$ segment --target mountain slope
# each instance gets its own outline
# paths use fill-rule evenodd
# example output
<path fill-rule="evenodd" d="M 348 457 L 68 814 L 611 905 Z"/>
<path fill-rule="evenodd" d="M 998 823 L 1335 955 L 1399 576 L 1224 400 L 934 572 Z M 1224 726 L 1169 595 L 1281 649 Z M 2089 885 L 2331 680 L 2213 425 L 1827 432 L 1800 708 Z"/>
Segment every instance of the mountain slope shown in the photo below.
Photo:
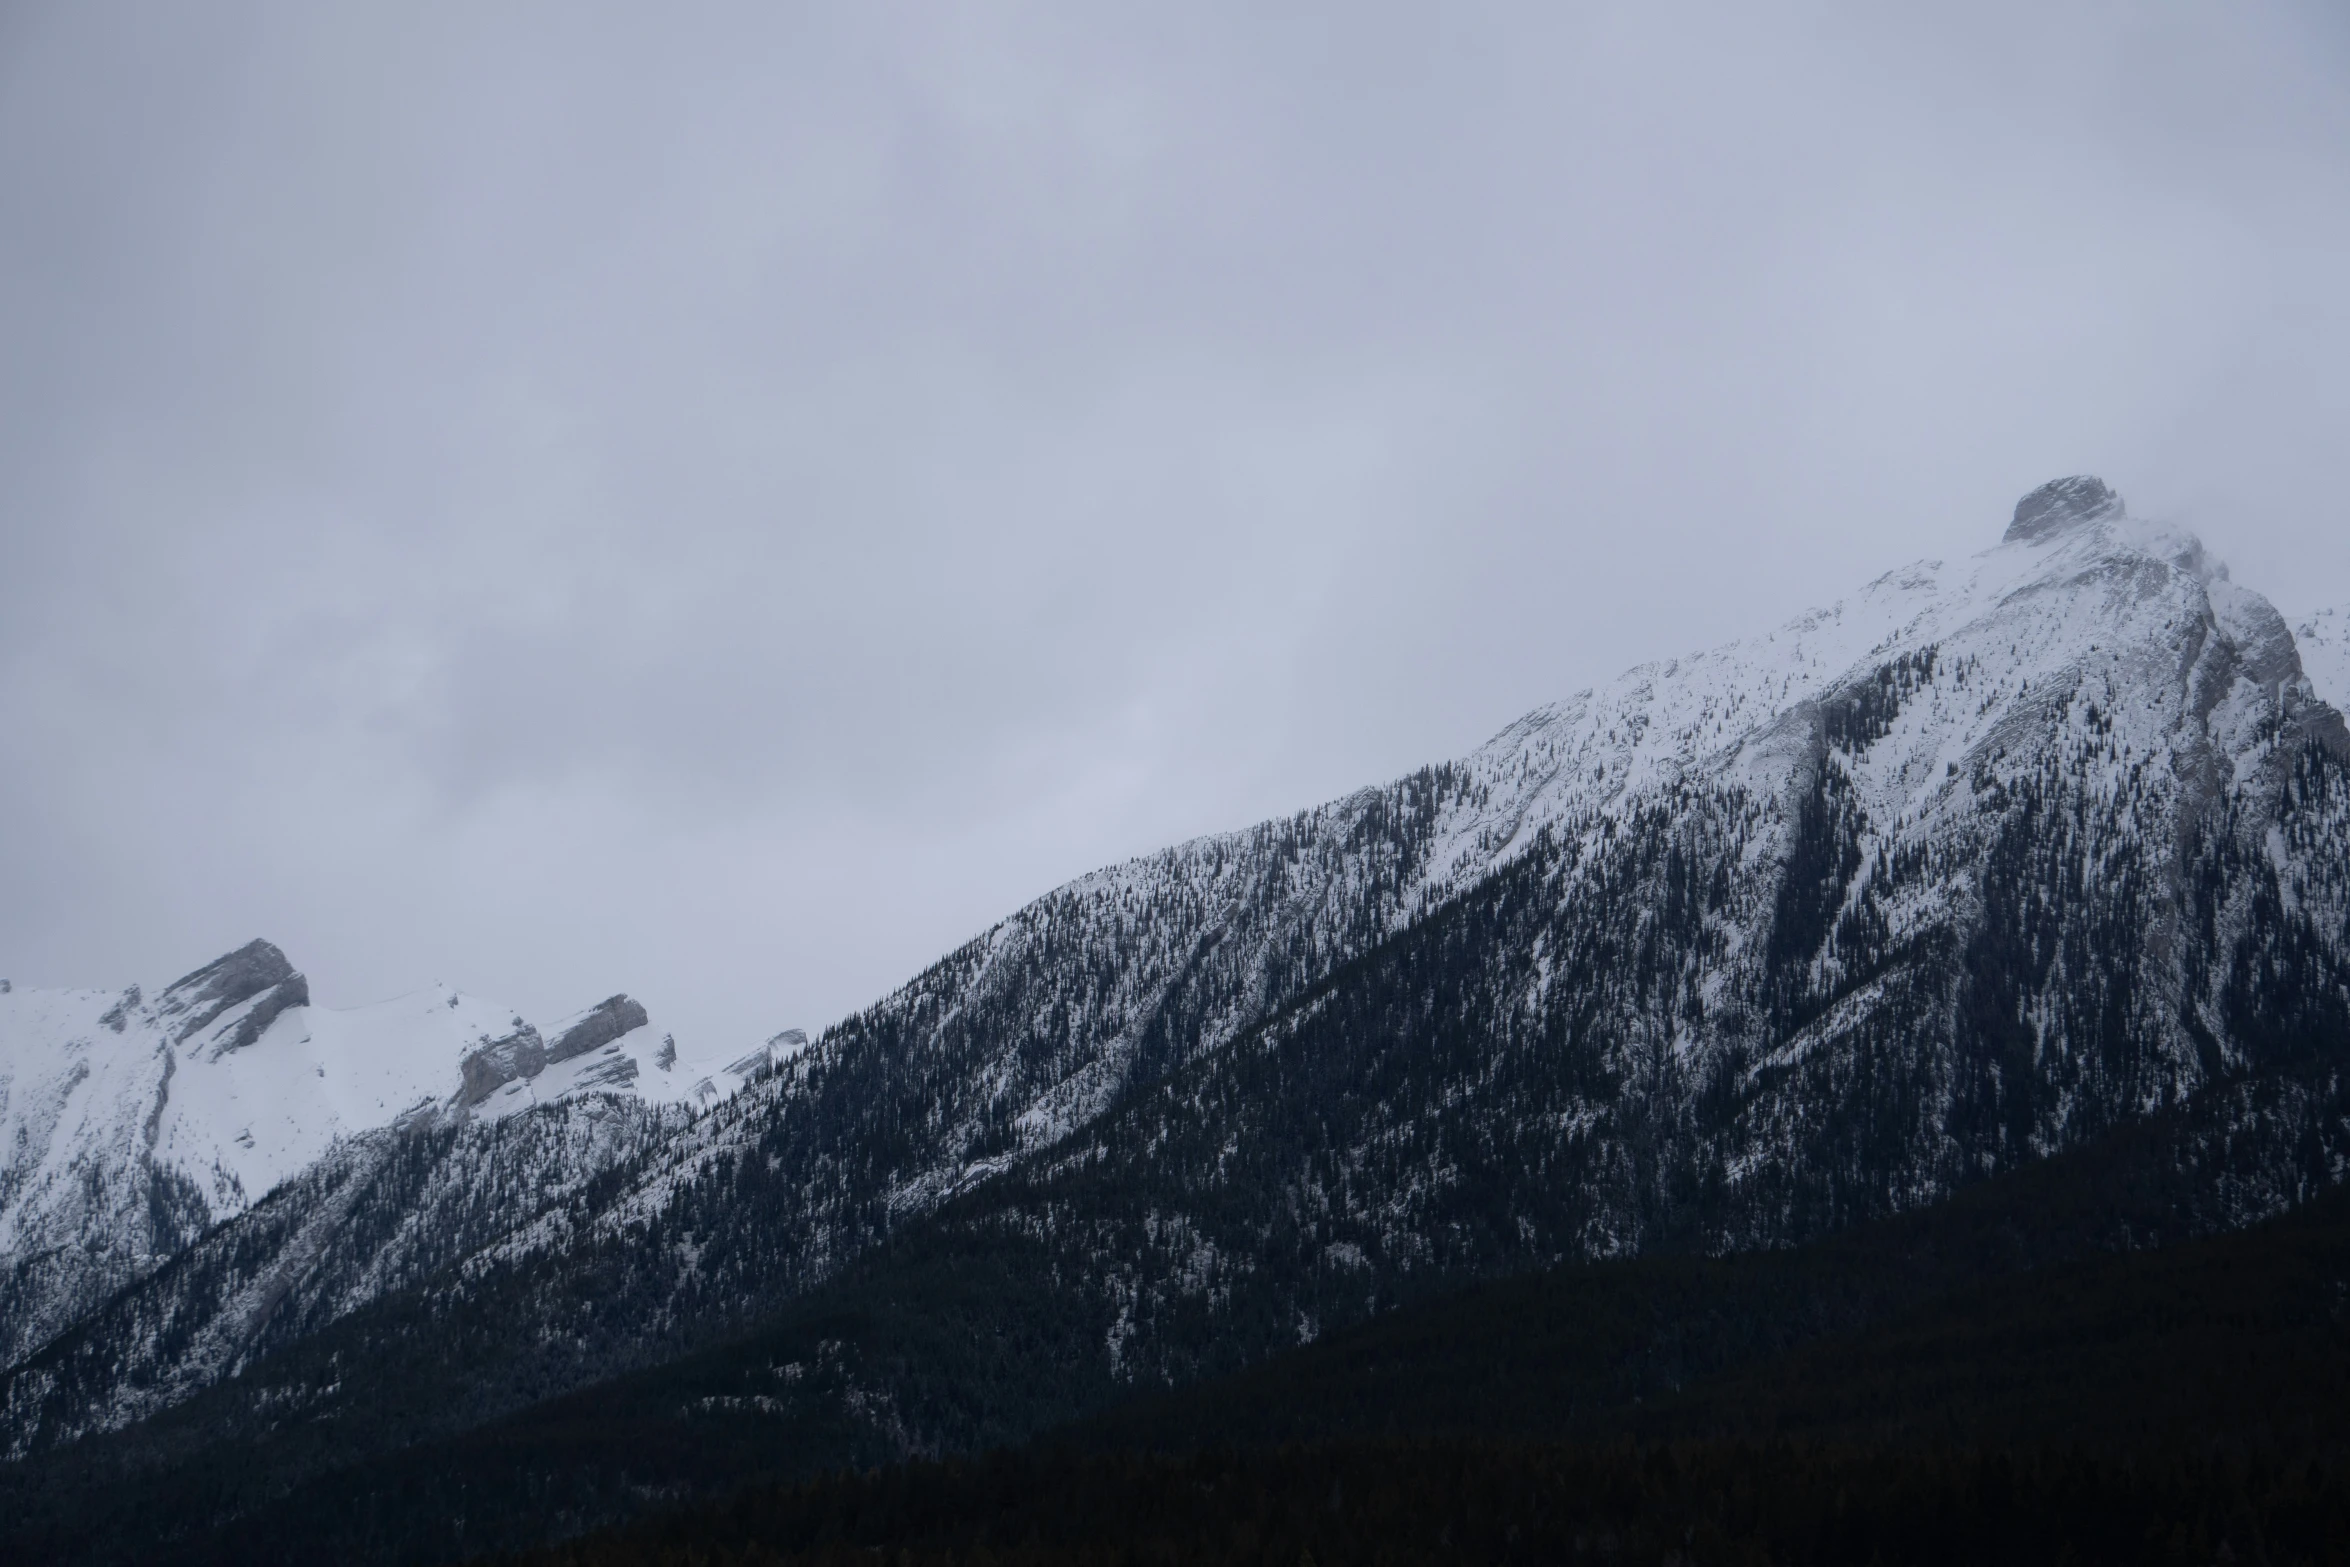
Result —
<path fill-rule="evenodd" d="M 634 1162 L 690 1121 L 686 1108 L 593 1091 L 505 1118 L 427 1117 L 349 1137 L 231 1221 L 216 1226 L 0 1373 L 0 1409 L 5 1411 L 10 1457 L 109 1430 L 170 1406 L 280 1349 L 303 1341 L 381 1296 L 422 1285 L 550 1206 L 575 1201 L 584 1186 Z"/>
<path fill-rule="evenodd" d="M 1550 1127 L 1557 1190 L 1615 1194 L 1529 1248 L 1533 1256 L 1601 1255 L 1648 1245 L 1696 1212 L 1668 1189 L 1677 1180 L 1733 1194 L 1706 1223 L 1713 1246 L 1760 1244 L 1919 1201 L 2180 1098 L 2337 1023 L 2350 876 L 2343 720 L 2306 685 L 2284 622 L 2186 538 L 2132 520 L 2096 481 L 2069 481 L 2028 499 L 2003 546 L 1960 566 L 1920 565 L 1754 642 L 1629 673 L 1610 687 L 1527 717 L 1470 758 L 1292 819 L 1103 872 L 1048 896 L 821 1042 L 761 1098 L 709 1123 L 594 1223 L 614 1239 L 658 1218 L 691 1235 L 725 1236 L 743 1213 L 788 1227 L 772 1265 L 789 1289 L 946 1195 L 1048 1152 L 1103 1109 L 1210 1057 L 1358 957 L 1443 908 L 1462 926 L 1457 1058 L 1419 1070 L 1435 1032 L 1386 1015 L 1347 1025 L 1423 1081 L 1394 1084 L 1346 1160 L 1402 1146 L 1424 1095 L 1479 1089 L 1518 1063 L 1561 1079 L 1497 1124 Z M 1190 1100 L 1178 1113 L 1214 1150 L 1237 1139 L 1246 1105 Z M 1432 1153 L 1379 1185 L 1441 1193 L 1450 1155 Z M 734 1190 L 761 1164 L 760 1199 Z M 533 1243 L 579 1244 L 568 1228 Z"/>
<path fill-rule="evenodd" d="M 2190 1230 L 2244 1223 L 2306 1198 L 2341 1166 L 2340 1060 L 2350 1036 L 2350 734 L 2310 685 L 2285 622 L 2185 536 L 2132 518 L 2099 481 L 2074 478 L 2026 496 L 2000 545 L 1967 562 L 1913 566 L 1760 639 L 1654 666 L 1522 720 L 1470 757 L 1307 813 L 1095 873 L 1034 903 L 623 1169 L 428 1282 L 288 1346 L 119 1449 L 128 1465 L 174 1465 L 200 1449 L 270 1453 L 263 1487 L 493 1419 L 564 1389 L 664 1360 L 765 1319 L 876 1247 L 919 1232 L 1049 1279 L 1048 1365 L 1087 1393 L 1199 1376 L 1462 1279 L 1591 1258 L 1783 1245 L 1937 1202 L 1966 1186 L 2187 1106 L 2199 1117 Z M 953 1419 L 918 1419 L 869 1387 L 841 1443 L 950 1441 Z"/>
<path fill-rule="evenodd" d="M 2350 710 L 2350 608 L 2332 608 L 2310 617 L 2295 629 L 2295 638 L 2305 672 L 2318 696 L 2339 710 Z"/>
<path fill-rule="evenodd" d="M 187 1460 L 114 1490 L 123 1453 L 102 1443 L 33 1472 L 38 1497 L 0 1495 L 75 1561 L 431 1560 L 528 1542 L 631 1514 L 651 1499 L 726 1494 L 734 1485 L 1017 1443 L 1152 1385 L 1117 1375 L 1099 1350 L 1117 1307 L 1071 1285 L 1072 1251 L 989 1222 L 998 1207 L 977 1191 L 914 1224 L 749 1335 L 442 1440 L 319 1476 L 281 1495 L 288 1457 L 348 1443 L 346 1423 L 291 1420 L 250 1440 L 211 1446 L 226 1388 L 162 1417 L 144 1442 L 181 1445 Z M 1401 1431 L 1589 1439 L 1627 1431 L 1674 1433 L 1675 1399 L 1796 1357 L 1835 1359 L 1830 1342 L 1868 1343 L 1942 1299 L 1963 1303 L 1992 1287 L 2026 1303 L 2005 1308 L 2021 1333 L 2057 1323 L 2080 1301 L 2078 1261 L 2113 1252 L 2154 1280 L 2183 1275 L 2144 1248 L 2227 1225 L 2246 1169 L 2294 1170 L 2316 1185 L 2344 1155 L 2347 1102 L 2339 1086 L 2316 1117 L 2275 1117 L 2281 1084 L 2245 1084 L 2233 1104 L 2207 1103 L 2130 1126 L 2085 1148 L 1976 1185 L 1945 1203 L 1791 1249 L 1722 1259 L 1662 1255 L 1577 1265 L 1464 1293 L 1443 1290 L 1300 1353 L 1284 1353 L 1284 1322 L 1254 1310 L 1274 1269 L 1242 1282 L 1225 1311 L 1159 1327 L 1206 1369 L 1265 1360 L 1241 1376 L 1134 1402 L 1054 1440 L 1092 1450 L 1187 1449 Z M 2265 1304 L 2251 1271 L 2218 1313 L 2331 1323 L 2331 1277 L 2319 1269 L 2314 1297 Z M 2260 1405 L 2187 1386 L 2161 1407 L 2258 1425 Z M 463 1367 L 443 1378 L 404 1379 L 385 1393 L 409 1407 L 445 1403 Z M 2339 1250 L 2341 1198 L 2284 1237 L 2310 1233 Z M 338 1330 L 304 1350 L 321 1366 L 347 1364 Z M 264 1385 L 291 1397 L 282 1362 Z M 2316 1382 L 2298 1409 L 2327 1411 Z M 2310 1126 L 2331 1130 L 2299 1153 Z M 2026 1276 L 2052 1269 L 2045 1291 Z"/>

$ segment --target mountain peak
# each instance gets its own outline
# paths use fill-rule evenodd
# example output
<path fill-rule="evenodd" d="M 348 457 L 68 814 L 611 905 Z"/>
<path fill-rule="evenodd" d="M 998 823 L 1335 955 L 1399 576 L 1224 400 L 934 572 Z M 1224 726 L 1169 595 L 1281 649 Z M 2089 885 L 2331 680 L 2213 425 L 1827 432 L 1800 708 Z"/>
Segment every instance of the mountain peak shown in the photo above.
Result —
<path fill-rule="evenodd" d="M 2124 514 L 2123 499 L 2101 479 L 2090 475 L 2078 475 L 2049 481 L 2020 499 L 2002 542 L 2034 542 L 2076 524 L 2103 520 Z"/>
<path fill-rule="evenodd" d="M 281 949 L 266 940 L 256 939 L 171 983 L 164 991 L 166 996 L 200 987 L 206 996 L 238 991 L 247 996 L 292 977 L 295 971 Z"/>
<path fill-rule="evenodd" d="M 232 1050 L 252 1042 L 287 1007 L 308 1005 L 307 983 L 277 947 L 264 940 L 257 939 L 172 983 L 159 998 L 159 1014 L 167 1020 L 177 1020 L 174 1037 L 184 1041 L 231 1010 L 268 992 L 271 998 L 257 1005 L 222 1048 Z"/>

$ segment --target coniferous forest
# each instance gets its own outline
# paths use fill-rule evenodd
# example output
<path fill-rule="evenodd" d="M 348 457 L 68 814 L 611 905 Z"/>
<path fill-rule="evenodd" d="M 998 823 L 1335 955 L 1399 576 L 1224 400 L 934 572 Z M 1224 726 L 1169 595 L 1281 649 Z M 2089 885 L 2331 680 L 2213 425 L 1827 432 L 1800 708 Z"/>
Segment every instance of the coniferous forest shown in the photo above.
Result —
<path fill-rule="evenodd" d="M 1512 1282 L 1410 1311 L 1245 1374 L 1113 1412 L 1022 1449 L 770 1487 L 516 1560 L 541 1567 L 706 1563 L 1157 1563 L 1680 1562 L 1849 1564 L 2335 1562 L 2350 1560 L 2350 1202 L 2336 1196 L 2281 1223 L 2173 1251 L 2115 1254 L 1936 1295 L 1861 1331 L 1833 1334 L 1690 1381 L 1649 1376 L 1655 1397 L 1579 1407 L 1625 1344 L 1594 1348 L 1582 1333 L 1594 1284 L 1655 1322 L 1671 1297 L 1710 1296 L 1698 1320 L 1717 1329 L 1815 1267 L 1848 1277 L 1824 1256 L 1742 1286 L 1695 1268 L 1637 1284 L 1566 1275 Z"/>
<path fill-rule="evenodd" d="M 1050 1346 L 1059 1332 L 1043 1299 L 1018 1295 L 1019 1259 L 991 1271 L 949 1254 L 839 1290 L 792 1322 L 685 1365 L 573 1398 L 341 1483 L 311 1483 L 244 1524 L 171 1541 L 167 1524 L 201 1499 L 169 1490 L 118 1504 L 128 1559 L 211 1563 L 296 1558 L 463 1559 L 527 1544 L 553 1521 L 590 1532 L 530 1563 L 926 1561 L 1854 1561 L 2335 1561 L 2350 1526 L 2350 1194 L 2331 1195 L 2252 1228 L 2158 1248 L 2098 1247 L 2162 1199 L 2160 1138 L 2140 1138 L 1982 1187 L 1943 1207 L 1792 1251 L 1583 1265 L 1441 1294 L 1235 1373 L 1167 1392 L 1104 1403 L 1018 1343 Z M 855 1425 L 819 1410 L 856 1405 L 859 1372 L 928 1419 L 960 1403 L 969 1457 L 905 1462 L 877 1443 L 848 1471 L 830 1466 Z M 755 1379 L 803 1402 L 806 1418 L 782 1421 L 738 1391 Z"/>

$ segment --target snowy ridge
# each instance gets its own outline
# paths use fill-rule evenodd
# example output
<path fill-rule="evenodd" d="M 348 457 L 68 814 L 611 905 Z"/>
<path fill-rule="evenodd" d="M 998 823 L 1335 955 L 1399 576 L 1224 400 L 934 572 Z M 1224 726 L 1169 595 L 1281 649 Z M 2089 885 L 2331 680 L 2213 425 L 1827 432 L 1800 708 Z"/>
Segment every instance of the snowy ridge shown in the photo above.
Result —
<path fill-rule="evenodd" d="M 2295 628 L 2295 638 L 2305 672 L 2318 696 L 2340 711 L 2350 712 L 2350 607 L 2336 607 L 2314 615 Z"/>
<path fill-rule="evenodd" d="M 238 1213 L 351 1138 L 410 1118 L 442 1116 L 490 1122 L 583 1094 L 620 1095 L 650 1103 L 703 1104 L 734 1090 L 748 1074 L 711 1063 L 680 1063 L 673 1045 L 623 996 L 562 1023 L 535 1059 L 501 1059 L 500 1043 L 538 1034 L 512 1009 L 442 987 L 347 1011 L 311 1006 L 306 982 L 275 947 L 259 941 L 165 987 L 150 1000 L 137 985 L 120 992 L 11 989 L 0 995 L 0 1271 L 0 1365 L 13 1361 L 123 1283 L 164 1261 L 213 1224 Z"/>

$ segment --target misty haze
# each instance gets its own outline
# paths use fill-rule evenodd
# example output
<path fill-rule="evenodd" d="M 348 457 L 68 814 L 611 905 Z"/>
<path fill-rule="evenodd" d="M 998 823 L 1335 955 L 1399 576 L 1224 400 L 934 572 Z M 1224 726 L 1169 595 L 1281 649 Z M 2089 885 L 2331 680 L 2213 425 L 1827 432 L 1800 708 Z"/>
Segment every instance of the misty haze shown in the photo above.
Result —
<path fill-rule="evenodd" d="M 2350 13 L 2315 0 L 2206 5 L 547 6 L 66 5 L 0 5 L 0 1518 L 8 1560 L 77 1562 L 1089 1560 L 2326 1561 L 2350 1533 L 2350 1069 Z"/>

